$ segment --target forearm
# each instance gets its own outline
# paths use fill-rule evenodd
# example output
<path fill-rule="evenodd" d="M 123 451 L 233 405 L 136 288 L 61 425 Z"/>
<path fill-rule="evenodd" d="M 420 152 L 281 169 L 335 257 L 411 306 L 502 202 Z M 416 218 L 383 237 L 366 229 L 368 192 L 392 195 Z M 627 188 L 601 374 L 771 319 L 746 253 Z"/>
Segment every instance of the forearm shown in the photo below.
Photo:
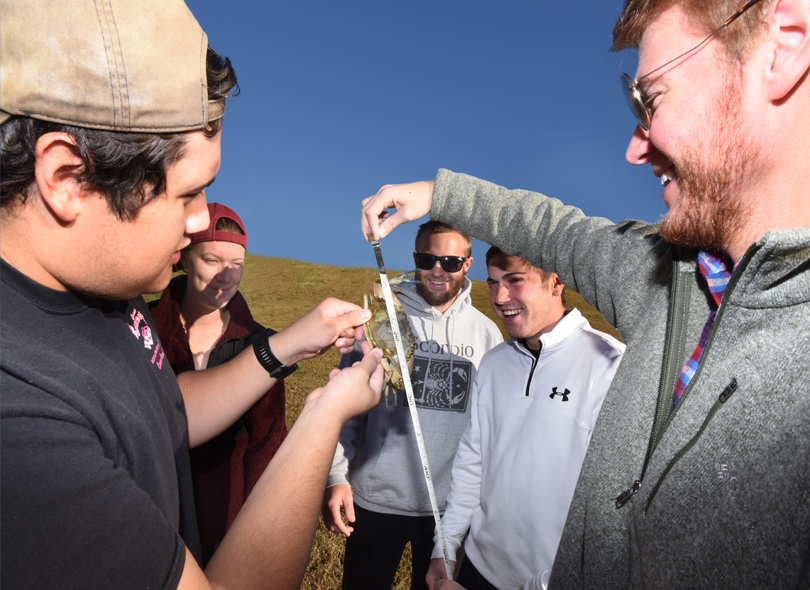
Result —
<path fill-rule="evenodd" d="M 206 574 L 213 587 L 290 589 L 299 587 L 304 575 L 316 529 L 327 475 L 341 427 L 340 421 L 328 407 L 319 407 L 320 403 L 311 396 L 294 426 L 249 497 L 206 570 Z"/>
<path fill-rule="evenodd" d="M 446 509 L 442 518 L 443 530 L 447 547 L 451 560 L 456 560 L 456 555 L 469 528 L 474 514 L 480 505 L 480 494 L 482 470 L 480 431 L 478 425 L 477 398 L 477 386 L 474 386 L 471 396 L 472 409 L 470 422 L 466 428 L 457 449 L 452 468 L 451 486 L 446 499 Z M 431 558 L 442 557 L 442 550 L 437 537 L 434 537 L 435 544 Z"/>
<path fill-rule="evenodd" d="M 182 373 L 178 377 L 188 417 L 189 443 L 192 448 L 215 437 L 231 425 L 249 409 L 276 383 L 256 357 L 253 347 L 248 347 L 232 360 L 212 369 Z M 269 347 L 276 359 L 286 366 L 291 366 L 306 358 L 312 358 L 334 345 L 346 353 L 354 345 L 354 337 L 349 335 L 370 316 L 370 312 L 355 305 L 328 298 L 290 326 L 269 337 Z M 256 338 L 267 338 L 263 333 Z"/>
<path fill-rule="evenodd" d="M 276 382 L 260 364 L 256 358 L 253 347 L 248 347 L 230 361 L 216 367 L 200 371 L 188 371 L 177 376 L 183 397 L 188 422 L 189 444 L 192 448 L 211 440 L 230 426 L 250 409 Z M 259 334 L 258 338 L 266 338 Z"/>
<path fill-rule="evenodd" d="M 640 282 L 638 277 L 653 271 L 663 255 L 669 260 L 669 248 L 657 234 L 657 227 L 640 222 L 624 222 L 617 225 L 606 219 L 586 216 L 581 210 L 535 192 L 523 190 L 512 190 L 466 175 L 440 170 L 435 182 L 430 217 L 451 224 L 478 239 L 497 246 L 507 253 L 522 257 L 545 270 L 558 273 L 563 283 L 583 295 L 588 302 L 598 308 L 614 327 L 621 307 L 628 318 L 633 319 L 641 311 L 637 302 L 626 295 L 627 285 Z"/>

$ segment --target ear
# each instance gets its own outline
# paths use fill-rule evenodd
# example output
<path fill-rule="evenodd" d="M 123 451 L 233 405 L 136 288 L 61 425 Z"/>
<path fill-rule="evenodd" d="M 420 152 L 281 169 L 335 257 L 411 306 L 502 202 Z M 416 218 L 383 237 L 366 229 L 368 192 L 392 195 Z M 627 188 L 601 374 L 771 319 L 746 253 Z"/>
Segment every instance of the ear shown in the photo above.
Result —
<path fill-rule="evenodd" d="M 555 272 L 551 280 L 552 286 L 552 295 L 555 297 L 560 297 L 564 289 L 564 285 L 561 281 Z"/>
<path fill-rule="evenodd" d="M 810 69 L 810 0 L 774 0 L 767 11 L 768 36 L 765 45 L 767 51 L 766 58 L 767 69 L 765 75 L 769 90 L 769 97 L 774 103 L 787 97 L 807 74 Z"/>
<path fill-rule="evenodd" d="M 473 257 L 471 256 L 467 258 L 467 259 L 463 264 L 463 272 L 465 276 L 466 276 L 473 261 Z"/>
<path fill-rule="evenodd" d="M 36 142 L 36 153 L 35 176 L 40 195 L 54 216 L 64 223 L 72 223 L 78 214 L 82 201 L 81 183 L 77 181 L 77 177 L 84 167 L 84 163 L 74 139 L 66 133 L 46 133 Z"/>

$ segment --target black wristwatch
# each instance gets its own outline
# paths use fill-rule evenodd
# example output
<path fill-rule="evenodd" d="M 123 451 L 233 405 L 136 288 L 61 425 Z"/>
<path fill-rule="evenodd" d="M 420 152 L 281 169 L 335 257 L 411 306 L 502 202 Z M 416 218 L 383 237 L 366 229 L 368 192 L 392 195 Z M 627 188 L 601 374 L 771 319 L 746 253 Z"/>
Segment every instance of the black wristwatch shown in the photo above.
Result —
<path fill-rule="evenodd" d="M 267 329 L 266 334 L 257 336 L 253 342 L 254 352 L 258 361 L 262 366 L 273 378 L 280 379 L 284 378 L 291 374 L 298 369 L 298 365 L 286 366 L 281 363 L 273 353 L 269 346 L 269 337 L 277 332 L 271 329 Z"/>

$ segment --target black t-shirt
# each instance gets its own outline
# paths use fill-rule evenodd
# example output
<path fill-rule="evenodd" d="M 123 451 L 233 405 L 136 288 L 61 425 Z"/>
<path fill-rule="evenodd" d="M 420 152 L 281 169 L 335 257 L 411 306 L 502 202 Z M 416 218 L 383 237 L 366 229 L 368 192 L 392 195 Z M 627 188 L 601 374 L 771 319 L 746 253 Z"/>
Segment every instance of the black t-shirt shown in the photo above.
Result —
<path fill-rule="evenodd" d="M 193 505 L 184 404 L 177 383 L 142 298 L 120 302 L 91 299 L 42 287 L 3 262 L 0 272 L 0 557 L 0 584 L 4 590 L 15 588 L 176 588 L 185 563 L 185 545 L 199 561 L 199 544 Z"/>

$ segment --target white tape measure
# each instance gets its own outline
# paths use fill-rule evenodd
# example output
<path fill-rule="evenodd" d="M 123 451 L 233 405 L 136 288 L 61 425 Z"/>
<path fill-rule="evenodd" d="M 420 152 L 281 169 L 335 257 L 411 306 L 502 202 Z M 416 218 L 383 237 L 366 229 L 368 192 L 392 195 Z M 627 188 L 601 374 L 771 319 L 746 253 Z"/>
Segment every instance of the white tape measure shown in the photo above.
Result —
<path fill-rule="evenodd" d="M 371 241 L 375 254 L 380 275 L 380 279 L 387 310 L 395 342 L 397 355 L 416 437 L 435 522 L 442 551 L 448 581 L 453 579 L 437 501 L 418 415 L 406 357 L 401 338 L 401 333 L 396 316 L 392 293 L 385 269 L 379 241 Z"/>

